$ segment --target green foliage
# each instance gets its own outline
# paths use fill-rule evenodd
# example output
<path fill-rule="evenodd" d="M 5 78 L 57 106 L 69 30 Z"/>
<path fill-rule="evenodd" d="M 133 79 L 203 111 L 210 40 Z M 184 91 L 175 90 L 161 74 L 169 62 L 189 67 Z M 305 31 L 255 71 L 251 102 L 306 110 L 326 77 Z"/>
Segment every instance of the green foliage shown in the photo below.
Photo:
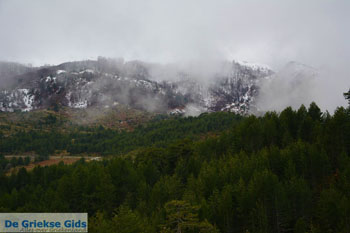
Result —
<path fill-rule="evenodd" d="M 197 213 L 199 208 L 198 206 L 191 206 L 188 202 L 184 201 L 177 200 L 173 200 L 165 204 L 166 218 L 166 224 L 163 226 L 161 226 L 161 232 L 202 232 L 215 233 L 219 231 L 207 221 L 199 222 L 198 215 Z"/>
<path fill-rule="evenodd" d="M 110 219 L 106 219 L 103 214 L 99 212 L 93 217 L 89 219 L 89 232 L 108 233 L 108 232 L 112 233 L 116 232 L 121 233 L 134 233 L 147 232 L 147 225 L 145 225 L 141 217 L 138 213 L 133 212 L 131 209 L 126 206 L 120 206 L 116 211 L 115 215 Z"/>
<path fill-rule="evenodd" d="M 63 133 L 32 132 L 28 134 L 17 134 L 11 138 L 17 143 L 5 140 L 8 144 L 1 142 L 1 147 L 16 151 L 49 147 L 73 150 L 77 152 L 96 152 L 113 155 L 102 161 L 80 162 L 70 165 L 61 164 L 43 168 L 36 168 L 29 172 L 22 169 L 16 174 L 9 176 L 0 175 L 0 209 L 4 212 L 89 212 L 89 228 L 90 232 L 273 232 L 350 232 L 350 114 L 347 109 L 338 108 L 333 115 L 323 114 L 314 102 L 307 110 L 303 105 L 296 111 L 288 107 L 279 114 L 271 112 L 259 117 L 252 116 L 244 117 L 223 113 L 205 114 L 197 118 L 160 119 L 132 132 L 117 132 L 104 128 L 84 129 Z M 11 162 L 0 156 L 0 168 L 5 169 Z M 47 139 L 48 146 L 38 146 Z M 49 143 L 56 138 L 58 143 Z M 131 152 L 120 157 L 125 152 Z"/>
<path fill-rule="evenodd" d="M 52 131 L 38 131 L 32 130 L 28 132 L 20 131 L 8 137 L 3 138 L 0 142 L 0 151 L 8 153 L 17 153 L 35 151 L 40 157 L 44 158 L 52 153 L 56 150 L 66 150 L 72 154 L 87 153 L 99 153 L 103 155 L 111 155 L 122 154 L 141 147 L 148 147 L 152 145 L 163 147 L 170 143 L 180 139 L 186 138 L 197 139 L 201 136 L 211 132 L 217 132 L 225 130 L 231 127 L 240 120 L 240 116 L 230 113 L 218 112 L 220 113 L 204 114 L 196 118 L 191 117 L 185 118 L 175 118 L 162 120 L 159 117 L 145 126 L 140 126 L 131 132 L 120 132 L 116 130 L 106 129 L 102 127 L 90 128 L 80 128 L 74 129 L 67 133 L 61 132 L 54 128 Z M 50 114 L 44 120 L 42 124 L 54 125 L 58 119 L 54 115 Z"/>

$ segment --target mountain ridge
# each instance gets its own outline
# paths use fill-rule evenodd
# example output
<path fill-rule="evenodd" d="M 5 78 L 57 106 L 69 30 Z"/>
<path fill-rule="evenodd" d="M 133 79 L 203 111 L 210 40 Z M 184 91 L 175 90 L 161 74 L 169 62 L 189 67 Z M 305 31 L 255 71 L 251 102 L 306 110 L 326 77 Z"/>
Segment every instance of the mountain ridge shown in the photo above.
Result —
<path fill-rule="evenodd" d="M 220 64 L 219 68 L 208 70 L 204 66 L 191 68 L 175 67 L 171 69 L 161 65 L 139 61 L 125 61 L 121 59 L 109 59 L 100 57 L 96 60 L 90 60 L 70 62 L 66 62 L 56 66 L 49 66 L 31 68 L 27 71 L 11 77 L 16 84 L 0 90 L 0 111 L 8 112 L 19 111 L 26 111 L 61 106 L 73 108 L 86 108 L 97 105 L 112 108 L 120 104 L 145 111 L 173 114 L 196 115 L 202 112 L 229 111 L 244 115 L 257 112 L 256 99 L 259 94 L 259 87 L 265 79 L 277 74 L 267 66 L 233 60 L 233 61 Z M 159 76 L 155 74 L 157 70 L 162 70 Z"/>

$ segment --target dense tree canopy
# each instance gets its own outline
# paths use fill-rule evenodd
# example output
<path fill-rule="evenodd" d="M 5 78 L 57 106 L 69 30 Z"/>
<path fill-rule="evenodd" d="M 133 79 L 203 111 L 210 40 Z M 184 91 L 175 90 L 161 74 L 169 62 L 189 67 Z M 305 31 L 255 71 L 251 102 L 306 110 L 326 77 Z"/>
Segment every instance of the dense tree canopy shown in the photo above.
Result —
<path fill-rule="evenodd" d="M 157 121 L 131 132 L 116 132 L 106 129 L 82 129 L 75 132 L 51 134 L 42 132 L 38 132 L 12 136 L 12 139 L 22 138 L 24 147 L 19 150 L 36 150 L 35 144 L 31 147 L 29 141 L 33 143 L 38 137 L 50 143 L 50 135 L 57 140 L 54 149 L 67 149 L 73 152 L 91 151 L 113 155 L 102 161 L 86 162 L 82 160 L 72 165 L 61 164 L 48 167 L 37 167 L 29 173 L 24 169 L 10 176 L 0 175 L 0 211 L 5 212 L 17 211 L 26 212 L 89 212 L 89 231 L 94 232 L 295 232 L 350 232 L 350 109 L 338 108 L 333 115 L 323 113 L 313 102 L 308 109 L 302 105 L 297 111 L 287 108 L 279 114 L 271 111 L 260 117 L 253 116 L 239 117 L 233 114 L 223 113 L 206 114 L 196 118 L 180 118 Z M 6 143 L 2 142 L 2 151 L 16 151 L 19 144 L 8 145 L 9 141 L 5 138 Z"/>
<path fill-rule="evenodd" d="M 124 153 L 140 147 L 155 145 L 162 147 L 170 142 L 186 137 L 192 139 L 210 132 L 217 132 L 228 128 L 235 124 L 241 117 L 230 113 L 218 112 L 219 113 L 203 114 L 196 118 L 192 117 L 184 118 L 179 117 L 171 118 L 160 116 L 145 126 L 140 126 L 131 132 L 119 131 L 110 129 L 106 129 L 101 126 L 92 128 L 82 126 L 73 128 L 67 132 L 62 132 L 55 128 L 49 131 L 41 130 L 32 130 L 28 132 L 20 131 L 16 132 L 10 136 L 6 137 L 0 133 L 0 152 L 5 153 L 19 153 L 23 152 L 34 151 L 39 155 L 50 155 L 56 150 L 66 150 L 72 154 L 89 153 L 99 153 L 103 155 L 114 155 Z"/>

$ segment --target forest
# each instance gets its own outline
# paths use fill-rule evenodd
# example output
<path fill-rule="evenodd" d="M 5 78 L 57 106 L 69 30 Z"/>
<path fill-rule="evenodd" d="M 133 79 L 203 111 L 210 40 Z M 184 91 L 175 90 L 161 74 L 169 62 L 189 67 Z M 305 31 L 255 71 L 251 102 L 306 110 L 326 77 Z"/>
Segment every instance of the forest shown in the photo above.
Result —
<path fill-rule="evenodd" d="M 76 127 L 69 131 L 38 131 L 18 132 L 6 136 L 0 133 L 0 153 L 7 154 L 34 151 L 44 158 L 58 150 L 65 150 L 72 154 L 99 153 L 105 158 L 101 161 L 86 162 L 83 158 L 72 165 L 61 164 L 44 167 L 37 167 L 30 171 L 23 168 L 11 175 L 0 172 L 0 212 L 89 212 L 89 232 L 119 232 L 123 233 L 152 232 L 209 232 L 276 233 L 289 232 L 299 233 L 350 232 L 350 108 L 339 107 L 332 115 L 323 111 L 313 102 L 308 108 L 302 105 L 297 111 L 289 107 L 278 113 L 269 111 L 262 116 L 239 116 L 232 113 L 208 113 L 195 117 L 160 117 L 130 132 L 113 130 L 102 127 Z M 0 155 L 0 169 L 4 169 L 7 163 Z"/>

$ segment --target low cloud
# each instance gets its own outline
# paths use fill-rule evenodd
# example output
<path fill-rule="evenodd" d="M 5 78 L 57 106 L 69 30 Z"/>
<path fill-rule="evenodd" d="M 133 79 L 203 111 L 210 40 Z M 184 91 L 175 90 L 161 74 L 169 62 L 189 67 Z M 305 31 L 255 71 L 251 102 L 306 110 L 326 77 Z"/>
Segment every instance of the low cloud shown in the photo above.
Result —
<path fill-rule="evenodd" d="M 345 104 L 341 94 L 349 88 L 350 33 L 349 29 L 350 15 L 350 0 L 311 0 L 307 1 L 297 0 L 278 1 L 274 0 L 240 0 L 204 1 L 186 0 L 173 1 L 163 0 L 118 0 L 84 1 L 54 0 L 50 1 L 42 0 L 31 1 L 19 0 L 0 0 L 0 60 L 15 61 L 36 65 L 55 64 L 73 60 L 94 59 L 98 56 L 115 57 L 122 57 L 128 60 L 134 59 L 165 64 L 200 61 L 202 69 L 195 69 L 196 76 L 205 80 L 212 75 L 212 69 L 207 61 L 219 61 L 237 59 L 266 64 L 279 71 L 288 62 L 292 60 L 307 64 L 319 70 L 321 74 L 311 93 L 315 91 L 312 97 L 327 109 L 333 110 L 336 106 Z M 299 92 L 304 91 L 304 86 Z"/>

